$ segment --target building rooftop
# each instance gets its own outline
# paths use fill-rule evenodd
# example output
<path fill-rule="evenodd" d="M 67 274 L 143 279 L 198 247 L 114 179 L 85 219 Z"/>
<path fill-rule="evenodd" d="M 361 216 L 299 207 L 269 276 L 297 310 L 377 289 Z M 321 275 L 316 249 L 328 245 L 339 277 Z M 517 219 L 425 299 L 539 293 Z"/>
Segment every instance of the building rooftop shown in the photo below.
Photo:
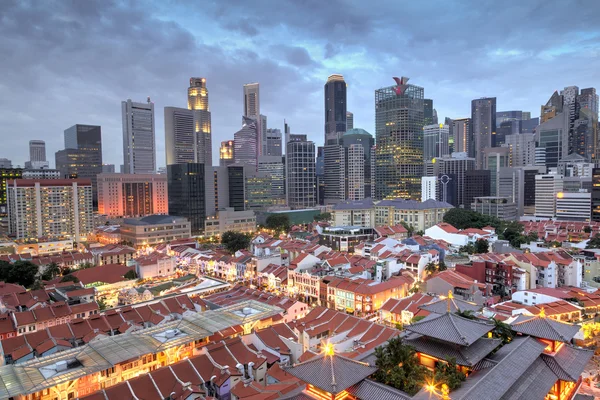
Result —
<path fill-rule="evenodd" d="M 494 325 L 486 321 L 470 320 L 448 312 L 444 314 L 431 314 L 420 321 L 406 326 L 405 330 L 447 342 L 463 346 L 470 346 L 489 332 L 494 329 Z"/>
<path fill-rule="evenodd" d="M 412 200 L 407 200 L 398 198 L 398 199 L 383 200 L 376 204 L 376 206 L 381 207 L 394 207 L 398 209 L 417 210 L 422 210 L 440 208 L 454 208 L 452 205 L 446 202 L 429 199 L 423 202 L 420 202 Z"/>
<path fill-rule="evenodd" d="M 580 328 L 578 325 L 574 325 L 557 321 L 544 315 L 532 316 L 527 316 L 522 314 L 510 323 L 511 329 L 519 333 L 539 338 L 547 339 L 564 342 L 570 342 L 575 335 L 579 332 Z"/>
<path fill-rule="evenodd" d="M 369 209 L 373 208 L 374 204 L 373 199 L 369 198 L 366 198 L 362 200 L 348 200 L 337 203 L 333 206 L 333 210 L 343 210 L 364 209 Z"/>
<path fill-rule="evenodd" d="M 168 224 L 187 221 L 185 217 L 174 216 L 164 215 L 151 215 L 139 219 L 135 219 L 127 218 L 123 220 L 123 225 L 149 225 Z"/>

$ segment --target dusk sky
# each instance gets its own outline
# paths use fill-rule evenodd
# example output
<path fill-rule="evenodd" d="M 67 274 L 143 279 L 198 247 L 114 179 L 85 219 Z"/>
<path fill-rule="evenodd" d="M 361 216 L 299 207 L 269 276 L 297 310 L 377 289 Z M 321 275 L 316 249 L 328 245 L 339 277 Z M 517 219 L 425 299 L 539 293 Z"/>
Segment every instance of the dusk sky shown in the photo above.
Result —
<path fill-rule="evenodd" d="M 345 1 L 341 0 L 145 2 L 79 1 L 30 1 L 0 0 L 0 118 L 1 156 L 21 166 L 28 158 L 28 141 L 35 138 L 47 141 L 47 158 L 54 167 L 54 153 L 64 147 L 63 130 L 76 123 L 102 125 L 104 163 L 122 164 L 121 100 L 144 101 L 149 95 L 155 103 L 158 166 L 165 166 L 163 108 L 167 106 L 185 107 L 190 76 L 206 77 L 212 118 L 214 163 L 218 163 L 218 145 L 241 127 L 243 83 L 259 82 L 261 86 L 261 112 L 268 116 L 268 127 L 283 129 L 284 117 L 294 133 L 305 133 L 320 146 L 323 142 L 324 109 L 323 86 L 330 73 L 343 74 L 348 84 L 348 110 L 354 113 L 355 125 L 374 134 L 374 89 L 394 84 L 392 76 L 409 76 L 411 83 L 425 88 L 425 98 L 432 98 L 440 120 L 470 116 L 470 101 L 478 97 L 497 96 L 497 111 L 519 109 L 539 116 L 540 105 L 546 102 L 553 91 L 571 85 L 600 88 L 600 0 L 438 1 Z"/>

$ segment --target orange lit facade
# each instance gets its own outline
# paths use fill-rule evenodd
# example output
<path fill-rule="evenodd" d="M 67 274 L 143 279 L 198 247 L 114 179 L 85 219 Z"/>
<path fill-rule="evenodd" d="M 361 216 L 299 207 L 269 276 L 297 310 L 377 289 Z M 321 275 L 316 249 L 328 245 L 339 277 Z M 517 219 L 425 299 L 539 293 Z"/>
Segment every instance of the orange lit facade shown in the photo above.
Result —
<path fill-rule="evenodd" d="M 99 174 L 97 178 L 98 192 L 98 213 L 112 218 L 131 217 L 140 217 L 155 214 L 168 214 L 168 200 L 167 175 L 163 174 Z"/>

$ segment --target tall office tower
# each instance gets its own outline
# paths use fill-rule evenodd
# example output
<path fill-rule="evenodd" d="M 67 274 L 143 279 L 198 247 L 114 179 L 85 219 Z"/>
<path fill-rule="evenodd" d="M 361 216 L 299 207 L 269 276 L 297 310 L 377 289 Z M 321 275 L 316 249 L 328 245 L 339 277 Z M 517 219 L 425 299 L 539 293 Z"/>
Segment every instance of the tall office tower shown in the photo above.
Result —
<path fill-rule="evenodd" d="M 206 79 L 191 77 L 188 90 L 187 103 L 188 108 L 164 107 L 166 165 L 185 163 L 202 163 L 208 166 L 212 166 L 212 140 L 211 115 L 209 107 L 208 91 L 206 87 Z"/>
<path fill-rule="evenodd" d="M 363 129 L 357 128 L 348 130 L 341 138 L 342 145 L 347 155 L 347 190 L 346 199 L 357 200 L 361 200 L 364 198 L 373 197 L 374 183 L 373 179 L 374 159 L 374 151 L 375 143 L 373 135 Z"/>
<path fill-rule="evenodd" d="M 510 167 L 500 168 L 498 176 L 499 186 L 498 196 L 507 198 L 517 205 L 517 216 L 529 215 L 533 215 L 535 211 L 535 176 L 539 174 L 544 174 L 547 170 L 542 166 L 524 166 L 520 167 Z"/>
<path fill-rule="evenodd" d="M 45 142 L 42 140 L 30 140 L 29 144 L 30 160 L 32 162 L 46 162 L 46 151 Z"/>
<path fill-rule="evenodd" d="M 433 176 L 423 176 L 421 182 L 421 196 L 422 194 L 421 203 L 430 199 L 437 200 L 437 177 Z"/>
<path fill-rule="evenodd" d="M 130 99 L 121 103 L 122 107 L 123 144 L 124 166 L 126 174 L 150 174 L 156 172 L 155 128 L 154 105 L 148 96 L 147 103 L 134 102 Z"/>
<path fill-rule="evenodd" d="M 110 217 L 141 217 L 154 214 L 168 214 L 168 187 L 167 176 L 163 174 L 127 174 L 103 173 L 98 176 L 98 213 Z"/>
<path fill-rule="evenodd" d="M 58 151 L 55 155 L 56 169 L 60 170 L 62 178 L 76 178 L 91 179 L 92 183 L 93 199 L 94 207 L 97 207 L 97 183 L 96 176 L 102 172 L 102 151 L 101 126 L 82 125 L 78 124 L 64 130 L 65 149 Z"/>
<path fill-rule="evenodd" d="M 443 192 L 443 187 L 450 188 L 454 187 L 456 191 L 456 196 L 447 196 L 445 200 L 455 207 L 467 207 L 465 200 L 465 181 L 466 171 L 475 170 L 475 159 L 468 157 L 466 153 L 459 153 L 455 152 L 449 157 L 442 157 L 437 159 L 433 166 L 433 176 L 440 177 L 446 174 L 453 181 L 444 183 L 444 181 L 439 182 L 438 191 L 438 200 L 444 201 Z"/>
<path fill-rule="evenodd" d="M 535 134 L 531 133 L 518 133 L 505 136 L 505 142 L 504 146 L 509 149 L 509 165 L 514 167 L 527 166 L 531 166 L 535 164 L 535 149 L 536 147 Z"/>
<path fill-rule="evenodd" d="M 242 117 L 243 123 L 242 128 L 234 134 L 234 160 L 235 164 L 240 164 L 257 165 L 257 149 L 259 133 L 257 120 L 247 117 Z"/>
<path fill-rule="evenodd" d="M 347 111 L 346 114 L 346 130 L 350 130 L 354 128 L 354 117 L 352 112 Z"/>
<path fill-rule="evenodd" d="M 191 111 L 183 108 L 169 107 L 164 107 L 164 113 L 165 135 L 165 141 L 166 165 L 172 164 L 191 163 L 195 162 L 196 158 L 196 154 L 194 146 L 195 141 L 194 124 L 194 117 Z"/>
<path fill-rule="evenodd" d="M 244 103 L 244 116 L 250 118 L 258 120 L 260 115 L 260 106 L 259 87 L 259 83 L 251 83 L 243 85 Z"/>
<path fill-rule="evenodd" d="M 576 86 L 570 86 L 561 91 L 561 96 L 563 100 L 563 112 L 565 115 L 565 120 L 567 132 L 567 140 L 568 146 L 566 155 L 577 152 L 577 145 L 574 130 L 575 132 L 575 122 L 578 116 L 578 111 L 577 97 L 579 93 L 579 88 Z"/>
<path fill-rule="evenodd" d="M 592 178 L 592 192 L 591 190 L 592 195 L 591 216 L 592 221 L 600 222 L 600 168 L 594 168 Z"/>
<path fill-rule="evenodd" d="M 425 126 L 430 125 L 437 125 L 438 123 L 437 112 L 433 107 L 433 100 L 431 99 L 425 99 L 423 100 L 424 106 L 424 124 Z"/>
<path fill-rule="evenodd" d="M 267 116 L 261 114 L 258 121 L 259 123 L 259 143 L 257 143 L 257 149 L 258 153 L 257 156 L 262 155 L 267 155 L 268 149 L 267 151 L 268 141 L 267 136 L 268 134 L 267 129 L 268 131 L 267 124 Z"/>
<path fill-rule="evenodd" d="M 465 172 L 464 191 L 464 207 L 470 210 L 473 203 L 475 198 L 491 196 L 490 192 L 491 180 L 491 172 L 488 170 L 469 170 Z"/>
<path fill-rule="evenodd" d="M 423 174 L 423 120 L 424 110 L 423 106 L 424 88 L 413 85 L 407 84 L 408 78 L 396 78 L 397 85 L 375 90 L 376 139 L 376 199 L 382 199 L 399 198 L 420 200 L 421 178 Z"/>
<path fill-rule="evenodd" d="M 68 237 L 77 242 L 87 240 L 87 236 L 93 229 L 92 183 L 90 179 L 52 179 L 42 180 L 17 179 L 8 181 L 7 189 L 9 232 L 18 239 L 46 237 Z"/>
<path fill-rule="evenodd" d="M 582 128 L 588 130 L 586 131 L 587 139 L 587 158 L 595 160 L 599 158 L 598 151 L 600 136 L 598 124 L 599 98 L 595 88 L 586 88 L 581 90 L 581 92 L 577 99 L 579 107 L 579 121 L 585 120 L 587 123 L 579 122 L 578 130 L 581 132 Z"/>
<path fill-rule="evenodd" d="M 540 123 L 544 123 L 553 118 L 557 115 L 563 112 L 563 99 L 561 95 L 556 90 L 546 104 L 541 106 L 540 115 Z"/>
<path fill-rule="evenodd" d="M 568 154 L 568 144 L 566 130 L 567 132 L 565 113 L 561 113 L 553 117 L 540 124 L 537 130 L 536 137 L 537 135 L 538 148 L 543 149 L 543 164 L 550 168 L 557 167 L 558 161 Z M 538 157 L 542 161 L 541 157 L 542 153 L 536 153 L 536 165 L 538 165 Z"/>
<path fill-rule="evenodd" d="M 234 140 L 229 140 L 223 141 L 221 143 L 219 154 L 220 154 L 219 165 L 222 166 L 227 166 L 233 164 L 235 160 L 234 155 Z"/>
<path fill-rule="evenodd" d="M 448 136 L 449 134 L 448 145 L 449 150 L 448 154 L 451 154 L 456 151 L 455 141 L 454 126 L 454 122 L 451 118 L 446 117 L 445 116 L 444 125 L 448 126 Z"/>
<path fill-rule="evenodd" d="M 315 179 L 315 146 L 313 141 L 290 141 L 287 146 L 286 151 L 286 167 L 287 203 L 290 208 L 295 209 L 302 209 L 316 206 Z"/>
<path fill-rule="evenodd" d="M 484 148 L 495 147 L 496 123 L 496 97 L 491 98 L 484 98 L 473 100 L 471 104 L 472 135 L 474 139 L 475 147 L 476 168 L 481 170 L 483 166 Z"/>
<path fill-rule="evenodd" d="M 6 158 L 0 158 L 0 168 L 8 168 L 8 169 L 12 168 L 12 161 Z"/>
<path fill-rule="evenodd" d="M 431 160 L 434 158 L 448 156 L 451 154 L 450 149 L 450 130 L 448 125 L 442 124 L 433 124 L 424 126 L 423 131 L 423 154 L 424 160 Z"/>
<path fill-rule="evenodd" d="M 510 152 L 509 148 L 505 147 L 499 147 L 497 148 L 488 148 L 484 149 L 484 163 L 483 168 L 490 171 L 491 175 L 490 196 L 498 196 L 498 177 L 499 169 L 505 167 L 509 167 L 509 162 Z"/>
<path fill-rule="evenodd" d="M 454 152 L 458 152 L 467 153 L 469 157 L 474 157 L 474 142 L 472 137 L 471 120 L 470 118 L 454 119 L 453 122 L 454 148 Z"/>
<path fill-rule="evenodd" d="M 324 88 L 325 118 L 325 145 L 335 145 L 339 144 L 339 140 L 346 131 L 347 95 L 347 86 L 343 76 L 338 74 L 334 74 L 329 76 Z"/>
<path fill-rule="evenodd" d="M 496 112 L 496 122 L 498 126 L 502 123 L 508 121 L 519 121 L 524 119 L 528 119 L 529 118 L 524 118 L 524 114 L 523 111 L 519 110 L 514 110 L 512 111 L 500 111 Z"/>
<path fill-rule="evenodd" d="M 205 179 L 205 166 L 200 163 L 184 163 L 182 164 L 173 164 L 167 166 L 168 191 L 168 203 L 169 215 L 185 217 L 190 221 L 192 234 L 197 234 L 203 232 L 206 214 Z"/>
<path fill-rule="evenodd" d="M 316 183 L 317 205 L 324 205 L 325 203 L 325 155 L 324 157 L 325 150 L 324 146 L 320 146 L 317 148 L 316 165 Z"/>
<path fill-rule="evenodd" d="M 287 149 L 287 145 L 289 142 L 290 141 L 291 129 L 287 122 L 284 119 L 284 141 L 283 146 L 282 146 L 284 150 Z"/>
<path fill-rule="evenodd" d="M 258 172 L 254 166 L 245 166 L 244 171 L 245 203 L 245 210 L 265 210 L 274 204 L 274 200 L 271 195 L 272 187 L 272 178 L 269 172 Z"/>
<path fill-rule="evenodd" d="M 347 171 L 347 155 L 344 147 L 340 144 L 331 144 L 329 145 L 325 145 L 323 154 L 324 158 L 324 172 L 323 176 L 324 180 L 324 205 L 335 204 L 346 199 Z"/>
<path fill-rule="evenodd" d="M 501 123 L 497 123 L 497 130 L 495 138 L 495 147 L 500 147 L 505 144 L 506 140 L 506 136 L 520 133 L 520 121 L 514 120 L 508 120 Z"/>
<path fill-rule="evenodd" d="M 190 80 L 190 85 L 188 89 L 188 109 L 192 111 L 193 119 L 193 129 L 195 137 L 193 143 L 195 155 L 194 162 L 203 164 L 206 166 L 212 166 L 212 132 L 211 115 L 209 107 L 208 91 L 206 87 L 206 78 L 192 77 Z"/>
<path fill-rule="evenodd" d="M 244 211 L 246 206 L 245 201 L 246 197 L 245 190 L 245 172 L 246 166 L 238 164 L 234 164 L 227 167 L 228 175 L 228 189 L 229 207 L 234 208 L 234 211 Z"/>
<path fill-rule="evenodd" d="M 281 204 L 285 202 L 285 168 L 281 154 L 280 156 L 260 156 L 258 159 L 258 172 L 268 173 L 271 177 L 271 196 L 274 201 L 274 204 Z"/>
<path fill-rule="evenodd" d="M 280 129 L 266 129 L 266 151 L 262 154 L 265 156 L 277 156 L 282 157 L 282 134 Z"/>
<path fill-rule="evenodd" d="M 23 174 L 23 169 L 19 168 L 5 167 L 0 166 L 0 232 L 5 233 L 7 227 L 8 226 L 4 224 L 7 222 L 6 217 L 8 215 L 7 206 L 7 181 L 22 178 Z"/>
<path fill-rule="evenodd" d="M 113 164 L 103 164 L 102 167 L 102 173 L 115 173 L 115 165 Z"/>
<path fill-rule="evenodd" d="M 558 193 L 563 191 L 564 180 L 564 176 L 554 173 L 549 174 L 541 174 L 535 176 L 535 219 L 551 219 L 555 217 L 556 211 L 556 197 Z"/>

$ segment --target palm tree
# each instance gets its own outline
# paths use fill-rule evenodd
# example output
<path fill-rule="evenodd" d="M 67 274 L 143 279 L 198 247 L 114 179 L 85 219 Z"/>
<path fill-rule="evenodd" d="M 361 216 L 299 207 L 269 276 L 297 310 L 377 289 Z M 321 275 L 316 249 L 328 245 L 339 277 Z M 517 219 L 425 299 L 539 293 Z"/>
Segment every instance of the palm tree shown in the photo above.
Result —
<path fill-rule="evenodd" d="M 433 262 L 429 262 L 426 266 L 425 268 L 425 272 L 426 272 L 430 275 L 436 272 L 437 272 L 438 268 L 437 267 Z"/>
<path fill-rule="evenodd" d="M 469 310 L 458 310 L 460 311 L 456 311 L 455 314 L 464 318 L 473 320 L 476 319 L 476 316 L 475 316 L 473 311 Z"/>
<path fill-rule="evenodd" d="M 492 332 L 494 337 L 502 339 L 503 344 L 506 344 L 510 342 L 514 336 L 514 332 L 512 330 L 509 325 L 497 319 L 493 318 L 493 321 L 495 326 Z"/>
<path fill-rule="evenodd" d="M 389 340 L 387 345 L 378 347 L 375 350 L 377 371 L 374 376 L 377 381 L 404 391 L 412 396 L 418 392 L 423 386 L 426 378 L 429 374 L 427 368 L 419 364 L 415 349 L 411 346 L 405 345 L 400 337 L 396 337 Z"/>

